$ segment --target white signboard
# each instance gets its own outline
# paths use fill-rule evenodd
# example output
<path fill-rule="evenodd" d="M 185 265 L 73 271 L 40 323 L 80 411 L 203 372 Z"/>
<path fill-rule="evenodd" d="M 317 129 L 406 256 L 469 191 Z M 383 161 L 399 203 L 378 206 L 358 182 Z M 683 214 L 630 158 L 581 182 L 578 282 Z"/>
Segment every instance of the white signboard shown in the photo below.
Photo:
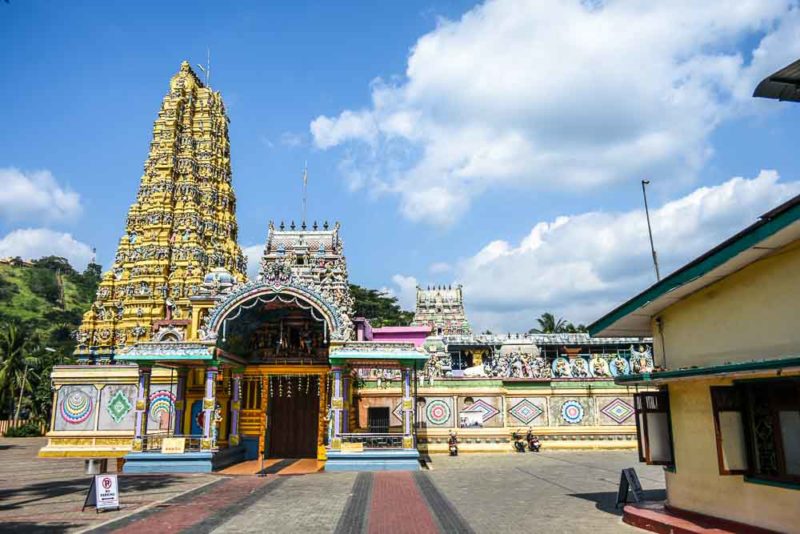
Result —
<path fill-rule="evenodd" d="M 116 474 L 95 475 L 95 490 L 96 506 L 97 510 L 114 509 L 119 509 L 118 479 Z"/>

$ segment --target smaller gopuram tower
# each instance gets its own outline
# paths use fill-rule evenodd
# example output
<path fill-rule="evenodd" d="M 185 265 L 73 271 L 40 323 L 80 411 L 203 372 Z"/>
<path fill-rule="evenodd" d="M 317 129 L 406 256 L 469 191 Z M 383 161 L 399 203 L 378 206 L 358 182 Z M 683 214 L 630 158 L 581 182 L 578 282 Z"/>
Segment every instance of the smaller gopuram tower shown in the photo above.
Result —
<path fill-rule="evenodd" d="M 270 221 L 264 252 L 261 261 L 257 280 L 278 286 L 290 283 L 311 291 L 333 305 L 341 320 L 343 330 L 337 334 L 341 341 L 349 340 L 353 333 L 352 317 L 354 302 L 350 292 L 346 259 L 344 255 L 344 245 L 339 233 L 339 222 L 330 228 L 327 222 L 320 226 L 315 222 L 309 228 L 304 221 L 298 228 L 293 221 L 288 228 L 282 221 L 277 229 Z"/>
<path fill-rule="evenodd" d="M 228 134 L 228 119 L 220 93 L 204 85 L 184 60 L 178 73 L 172 77 L 168 93 L 164 98 L 153 128 L 153 135 L 136 199 L 128 212 L 124 234 L 120 240 L 112 267 L 104 274 L 94 304 L 85 315 L 77 336 L 77 356 L 109 361 L 119 349 L 137 342 L 156 340 L 183 341 L 190 321 L 190 297 L 198 293 L 205 274 L 215 268 L 223 267 L 238 281 L 245 281 L 246 261 L 237 242 L 236 201 L 231 182 L 230 145 Z"/>
<path fill-rule="evenodd" d="M 417 287 L 416 308 L 412 326 L 430 326 L 434 335 L 471 335 L 471 328 L 467 320 L 464 309 L 462 286 L 458 285 L 454 288 L 450 286 L 438 286 L 423 288 Z"/>

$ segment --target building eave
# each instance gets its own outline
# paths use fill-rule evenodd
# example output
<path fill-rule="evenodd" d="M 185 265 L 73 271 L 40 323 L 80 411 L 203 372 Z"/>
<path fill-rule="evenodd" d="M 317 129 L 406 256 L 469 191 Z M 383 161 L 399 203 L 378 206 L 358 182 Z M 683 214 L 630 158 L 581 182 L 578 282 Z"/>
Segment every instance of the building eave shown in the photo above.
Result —
<path fill-rule="evenodd" d="M 613 381 L 618 385 L 624 386 L 639 385 L 656 385 L 682 379 L 693 379 L 707 377 L 735 375 L 758 372 L 777 370 L 800 370 L 800 356 L 791 356 L 783 358 L 774 359 L 752 360 L 744 362 L 727 363 L 716 365 L 637 374 L 619 376 Z"/>
<path fill-rule="evenodd" d="M 794 241 L 800 239 L 800 194 L 787 202 L 765 214 L 755 223 L 616 308 L 590 325 L 588 329 L 591 336 L 618 337 L 652 336 L 650 323 L 652 318 L 669 306 L 751 264 Z"/>

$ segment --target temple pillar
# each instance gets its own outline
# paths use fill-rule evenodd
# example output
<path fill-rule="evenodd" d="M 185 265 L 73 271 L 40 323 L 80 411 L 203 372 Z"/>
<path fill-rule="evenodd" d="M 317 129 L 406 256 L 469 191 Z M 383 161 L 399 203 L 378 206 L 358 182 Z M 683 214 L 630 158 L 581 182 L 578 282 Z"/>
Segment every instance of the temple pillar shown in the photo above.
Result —
<path fill-rule="evenodd" d="M 333 378 L 333 394 L 331 400 L 331 405 L 333 421 L 333 436 L 331 440 L 331 449 L 337 450 L 341 448 L 342 419 L 343 411 L 343 397 L 342 368 L 332 368 Z"/>
<path fill-rule="evenodd" d="M 185 408 L 185 396 L 187 384 L 188 369 L 184 367 L 178 369 L 176 391 L 175 416 L 174 435 L 184 435 L 183 428 Z"/>
<path fill-rule="evenodd" d="M 232 375 L 232 383 L 231 387 L 232 391 L 231 406 L 231 420 L 229 436 L 229 446 L 233 447 L 238 446 L 240 442 L 239 429 L 239 421 L 241 405 L 241 384 L 242 374 L 241 370 L 236 370 Z"/>
<path fill-rule="evenodd" d="M 152 372 L 152 366 L 145 364 L 139 364 L 138 369 L 138 379 L 137 396 L 135 404 L 135 414 L 134 437 L 132 445 L 132 451 L 137 452 L 142 452 L 143 448 L 143 441 L 147 434 L 148 409 L 149 407 L 150 385 Z"/>
<path fill-rule="evenodd" d="M 414 448 L 413 431 L 413 411 L 414 401 L 412 397 L 411 382 L 411 376 L 412 372 L 411 368 L 403 368 L 402 373 L 402 403 L 403 425 L 403 449 L 409 449 Z"/>
<path fill-rule="evenodd" d="M 344 400 L 342 414 L 342 419 L 341 424 L 343 433 L 349 433 L 349 418 L 351 407 L 351 377 L 348 375 L 342 377 L 342 395 Z"/>
<path fill-rule="evenodd" d="M 203 422 L 203 435 L 201 445 L 201 450 L 211 450 L 214 446 L 215 437 L 213 432 L 215 421 L 214 421 L 216 402 L 215 394 L 216 386 L 216 379 L 219 369 L 215 366 L 208 366 L 206 370 L 205 394 L 203 400 L 203 411 L 204 415 Z"/>

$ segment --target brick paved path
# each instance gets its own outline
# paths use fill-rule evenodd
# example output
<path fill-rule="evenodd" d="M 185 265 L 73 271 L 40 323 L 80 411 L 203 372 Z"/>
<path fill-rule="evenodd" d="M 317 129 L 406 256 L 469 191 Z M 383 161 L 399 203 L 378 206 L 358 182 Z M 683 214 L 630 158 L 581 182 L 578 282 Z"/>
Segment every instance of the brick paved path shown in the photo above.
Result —
<path fill-rule="evenodd" d="M 97 532 L 132 532 L 148 534 L 179 532 L 203 533 L 212 532 L 337 533 L 491 533 L 521 530 L 587 532 L 594 534 L 639 531 L 622 523 L 614 504 L 620 469 L 635 466 L 649 499 L 664 498 L 662 469 L 638 464 L 634 451 L 582 451 L 516 455 L 433 456 L 432 471 L 409 473 L 323 473 L 298 476 L 158 476 L 120 476 L 122 511 L 97 514 L 93 511 L 79 512 L 89 483 L 80 460 L 45 460 L 33 458 L 42 440 L 0 439 L 0 531 L 43 532 L 68 532 L 94 527 Z"/>
<path fill-rule="evenodd" d="M 73 532 L 120 517 L 219 479 L 216 475 L 155 475 L 141 476 L 119 475 L 121 510 L 96 513 L 93 509 L 81 510 L 92 477 L 84 475 L 84 462 L 80 459 L 44 459 L 36 457 L 37 452 L 47 441 L 43 438 L 0 438 L 0 531 L 33 533 L 40 532 Z M 109 462 L 109 468 L 113 471 L 113 462 Z"/>

